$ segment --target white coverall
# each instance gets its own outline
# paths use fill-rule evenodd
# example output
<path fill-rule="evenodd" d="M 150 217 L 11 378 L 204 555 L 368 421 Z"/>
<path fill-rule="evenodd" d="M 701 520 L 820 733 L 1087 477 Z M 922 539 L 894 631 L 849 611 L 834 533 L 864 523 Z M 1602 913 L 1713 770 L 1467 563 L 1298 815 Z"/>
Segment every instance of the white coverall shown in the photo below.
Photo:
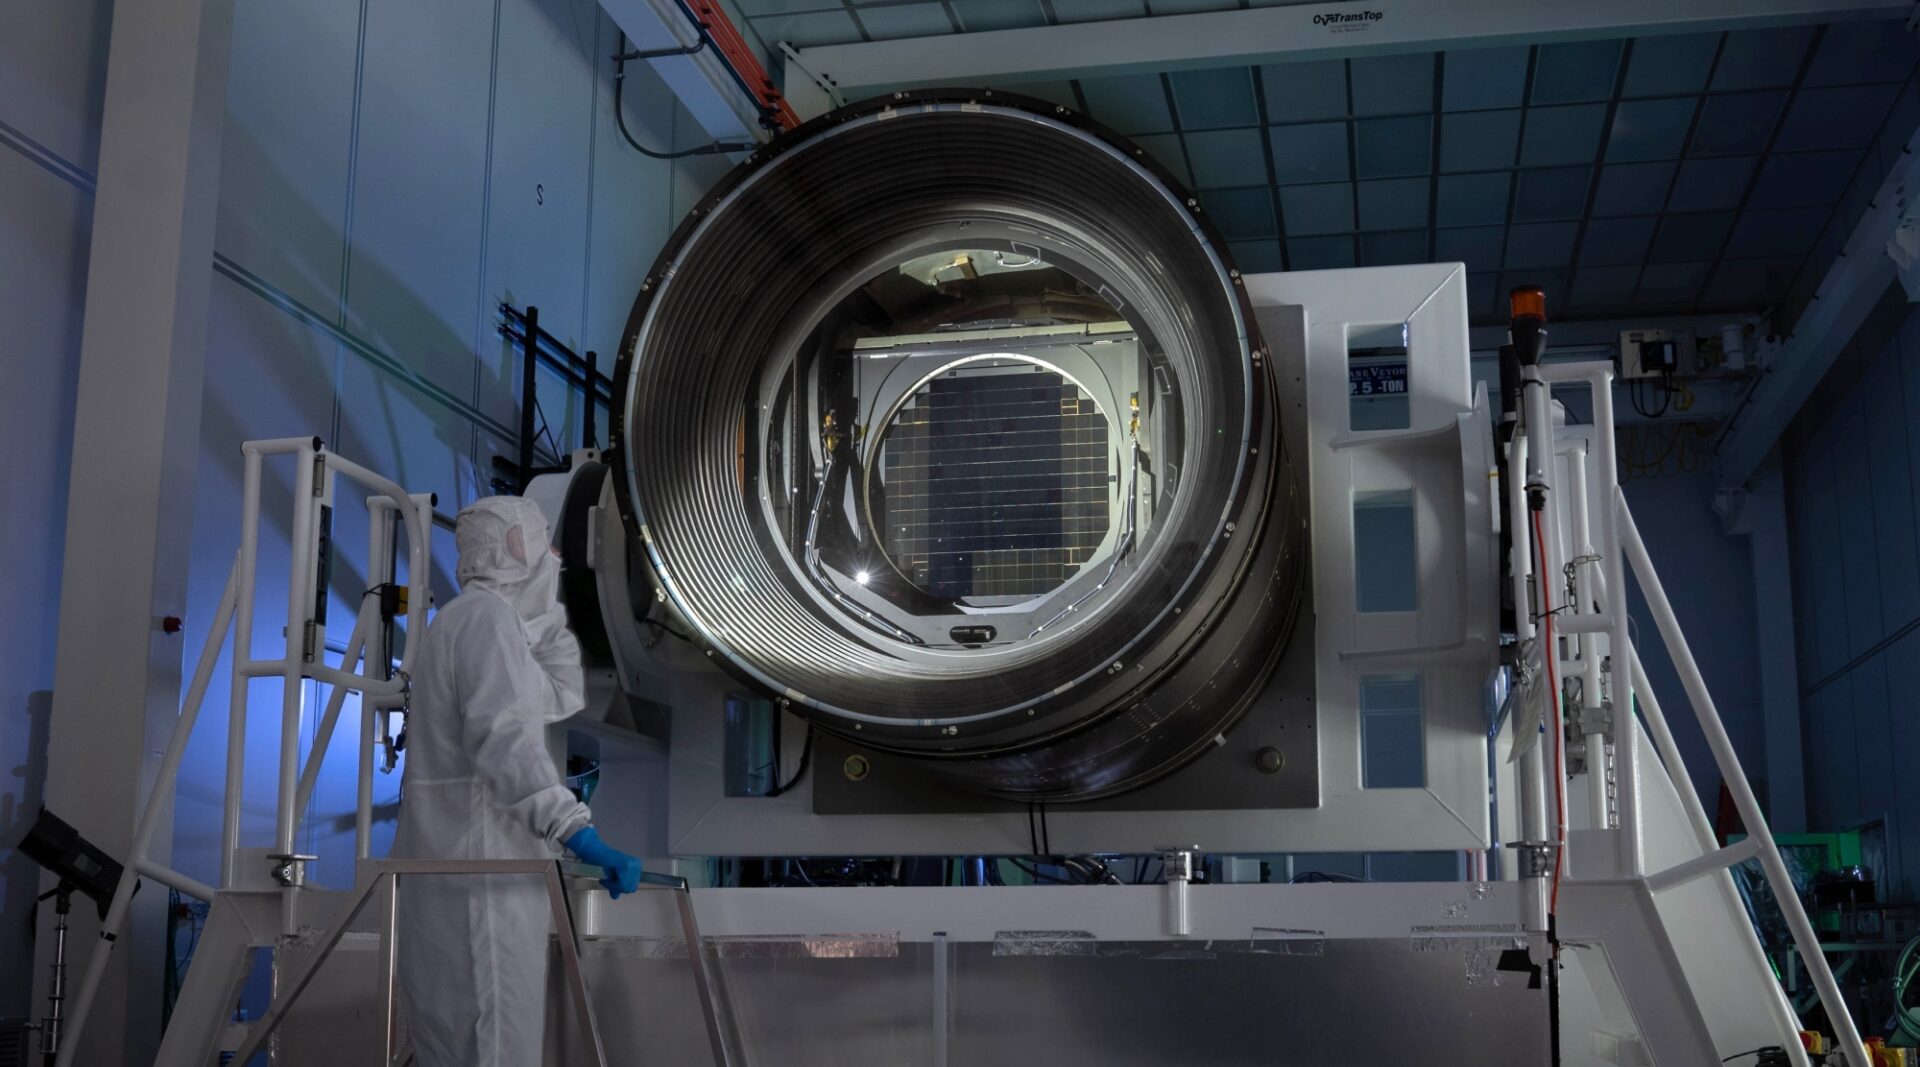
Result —
<path fill-rule="evenodd" d="M 437 612 L 417 651 L 395 857 L 445 859 L 554 859 L 563 840 L 591 822 L 591 812 L 564 787 L 546 746 L 545 727 L 582 709 L 584 686 L 579 648 L 557 598 L 559 565 L 550 550 L 546 523 L 536 504 L 520 498 L 492 496 L 461 511 L 456 526 L 461 594 Z M 398 889 L 398 988 L 420 1067 L 534 1067 L 542 1060 L 552 910 L 544 884 L 537 876 L 415 876 L 402 877 Z"/>

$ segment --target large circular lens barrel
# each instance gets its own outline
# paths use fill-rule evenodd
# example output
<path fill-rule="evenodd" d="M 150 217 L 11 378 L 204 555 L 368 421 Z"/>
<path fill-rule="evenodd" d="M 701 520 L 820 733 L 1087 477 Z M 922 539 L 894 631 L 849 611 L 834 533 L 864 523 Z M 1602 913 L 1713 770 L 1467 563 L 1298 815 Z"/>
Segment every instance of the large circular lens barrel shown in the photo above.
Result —
<path fill-rule="evenodd" d="M 716 663 L 825 730 L 926 761 L 929 770 L 977 790 L 1018 799 L 1078 800 L 1131 789 L 1192 760 L 1244 712 L 1282 652 L 1304 584 L 1304 511 L 1281 441 L 1270 370 L 1242 284 L 1199 205 L 1140 150 L 1061 107 L 984 90 L 896 94 L 831 112 L 759 149 L 691 211 L 643 284 L 622 344 L 613 456 L 616 491 L 664 601 Z"/>

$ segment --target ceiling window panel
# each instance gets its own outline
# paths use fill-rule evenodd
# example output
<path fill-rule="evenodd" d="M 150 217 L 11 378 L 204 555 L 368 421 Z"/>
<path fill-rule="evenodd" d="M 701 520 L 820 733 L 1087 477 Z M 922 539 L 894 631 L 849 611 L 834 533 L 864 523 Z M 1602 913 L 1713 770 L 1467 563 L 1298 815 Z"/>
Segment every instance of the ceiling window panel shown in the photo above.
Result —
<path fill-rule="evenodd" d="M 1602 169 L 1592 211 L 1595 217 L 1656 214 L 1663 210 L 1674 175 L 1676 163 L 1663 161 L 1643 163 L 1609 164 Z"/>
<path fill-rule="evenodd" d="M 1693 155 L 1730 155 L 1763 152 L 1788 94 L 1781 90 L 1711 96 L 1705 100 L 1689 151 Z"/>
<path fill-rule="evenodd" d="M 1748 203 L 1749 208 L 1779 208 L 1830 205 L 1838 201 L 1858 167 L 1861 153 L 1857 151 L 1775 154 L 1765 160 Z"/>
<path fill-rule="evenodd" d="M 1571 222 L 1551 222 L 1511 226 L 1509 231 L 1506 250 L 1506 268 L 1511 269 L 1540 269 L 1565 267 L 1571 259 L 1574 242 L 1577 236 L 1578 224 Z"/>
<path fill-rule="evenodd" d="M 1593 162 L 1607 107 L 1601 103 L 1552 107 L 1536 107 L 1529 110 L 1526 118 L 1520 162 L 1522 166 L 1549 166 Z"/>
<path fill-rule="evenodd" d="M 1513 166 L 1516 158 L 1522 112 L 1517 110 L 1448 113 L 1442 117 L 1441 155 L 1440 169 L 1444 171 L 1486 170 Z"/>
<path fill-rule="evenodd" d="M 1355 115 L 1374 115 L 1429 111 L 1433 107 L 1434 53 L 1356 58 L 1350 61 L 1352 104 Z"/>
<path fill-rule="evenodd" d="M 1591 307 L 1608 307 L 1622 305 L 1631 301 L 1640 273 L 1639 266 L 1587 266 L 1577 270 L 1570 292 L 1569 303 L 1576 306 Z"/>
<path fill-rule="evenodd" d="M 1420 229 L 1405 231 L 1363 234 L 1360 240 L 1361 264 L 1365 266 L 1378 266 L 1423 263 L 1428 262 L 1427 245 L 1428 230 Z"/>
<path fill-rule="evenodd" d="M 1436 200 L 1437 226 L 1470 226 L 1500 224 L 1506 221 L 1511 178 L 1510 172 L 1461 175 L 1446 175 L 1439 177 Z"/>
<path fill-rule="evenodd" d="M 1912 34 L 1898 19 L 1835 23 L 1828 27 L 1808 68 L 1805 85 L 1822 86 L 1904 80 L 1914 68 L 1916 56 Z"/>
<path fill-rule="evenodd" d="M 1258 113 L 1252 91 L 1251 70 L 1243 66 L 1218 69 L 1174 72 L 1170 77 L 1181 127 L 1189 130 L 1257 125 Z"/>
<path fill-rule="evenodd" d="M 1349 182 L 1292 186 L 1281 189 L 1281 209 L 1286 219 L 1289 237 L 1351 232 L 1354 228 L 1353 187 Z"/>
<path fill-rule="evenodd" d="M 1498 273 L 1470 273 L 1467 278 L 1468 288 L 1468 308 L 1471 315 L 1495 315 L 1504 313 L 1507 303 L 1507 290 L 1500 287 Z"/>
<path fill-rule="evenodd" d="M 1521 171 L 1519 177 L 1512 216 L 1516 222 L 1527 222 L 1577 218 L 1583 215 L 1592 167 L 1581 166 Z"/>
<path fill-rule="evenodd" d="M 1730 210 L 1738 206 L 1758 157 L 1745 156 L 1688 160 L 1682 163 L 1668 203 L 1668 210 L 1685 212 L 1719 210 Z"/>
<path fill-rule="evenodd" d="M 1504 261 L 1505 227 L 1500 225 L 1449 229 L 1440 229 L 1435 232 L 1435 259 L 1440 262 L 1464 261 L 1470 270 L 1494 270 Z"/>
<path fill-rule="evenodd" d="M 1722 35 L 1717 32 L 1636 38 L 1622 95 L 1630 97 L 1671 96 L 1696 93 L 1704 89 Z"/>
<path fill-rule="evenodd" d="M 1759 308 L 1787 290 L 1799 271 L 1801 261 L 1793 258 L 1753 260 L 1724 260 L 1709 282 L 1701 298 L 1703 303 L 1711 307 L 1726 309 Z"/>
<path fill-rule="evenodd" d="M 1356 176 L 1363 178 L 1392 177 L 1427 174 L 1430 170 L 1433 117 L 1426 115 L 1389 118 L 1366 119 L 1356 122 Z"/>
<path fill-rule="evenodd" d="M 1580 246 L 1579 261 L 1582 266 L 1603 266 L 1637 264 L 1643 260 L 1651 240 L 1656 219 L 1647 217 L 1590 220 Z"/>
<path fill-rule="evenodd" d="M 1789 86 L 1795 80 L 1814 32 L 1812 27 L 1797 26 L 1766 29 L 1733 31 L 1728 34 L 1710 87 L 1715 91 Z"/>
<path fill-rule="evenodd" d="M 876 40 L 915 38 L 950 34 L 954 30 L 945 9 L 940 3 L 910 3 L 873 7 L 865 7 L 860 10 L 860 19 L 869 36 Z"/>
<path fill-rule="evenodd" d="M 1258 185 L 1264 187 L 1268 181 L 1265 150 L 1258 128 L 1194 132 L 1186 134 L 1187 150 L 1195 186 L 1202 189 Z"/>
<path fill-rule="evenodd" d="M 1281 185 L 1343 180 L 1349 177 L 1349 144 L 1348 123 L 1334 122 L 1274 127 L 1269 130 L 1276 181 Z"/>
<path fill-rule="evenodd" d="M 1299 270 L 1340 269 L 1356 265 L 1353 237 L 1343 235 L 1330 237 L 1290 237 L 1287 242 L 1287 249 L 1290 269 Z"/>
<path fill-rule="evenodd" d="M 1278 233 L 1274 215 L 1270 190 L 1266 188 L 1211 191 L 1199 194 L 1203 208 L 1215 226 L 1228 241 L 1275 237 Z"/>
<path fill-rule="evenodd" d="M 1357 182 L 1359 228 L 1366 231 L 1399 230 L 1427 226 L 1429 221 L 1429 180 L 1422 177 Z"/>
<path fill-rule="evenodd" d="M 1182 185 L 1192 187 L 1195 183 L 1187 164 L 1184 143 L 1178 134 L 1165 133 L 1137 136 L 1133 138 L 1136 145 L 1146 150 L 1153 159 L 1169 170 Z"/>
<path fill-rule="evenodd" d="M 1609 162 L 1635 161 L 1677 158 L 1681 153 L 1699 98 L 1677 98 L 1624 101 L 1617 106 L 1608 144 L 1607 157 Z"/>
<path fill-rule="evenodd" d="M 1518 107 L 1523 101 L 1529 52 L 1525 46 L 1499 48 L 1450 50 L 1446 54 L 1443 90 L 1443 106 L 1446 111 L 1462 111 Z"/>
<path fill-rule="evenodd" d="M 1693 214 L 1674 214 L 1663 217 L 1648 255 L 1648 262 L 1712 261 L 1725 239 L 1734 219 L 1731 211 Z"/>
<path fill-rule="evenodd" d="M 1151 74 L 1133 74 L 1082 79 L 1080 86 L 1092 117 L 1122 134 L 1135 135 L 1170 131 L 1175 127 L 1160 76 Z"/>
<path fill-rule="evenodd" d="M 1046 18 L 1038 0 L 947 0 L 966 32 L 980 32 L 1005 29 L 1028 28 L 1046 24 Z"/>
<path fill-rule="evenodd" d="M 1706 262 L 1649 264 L 1643 272 L 1637 296 L 1639 300 L 1655 304 L 1690 303 L 1697 297 L 1709 266 Z"/>
<path fill-rule="evenodd" d="M 1280 245 L 1277 240 L 1267 239 L 1263 240 L 1229 242 L 1229 250 L 1236 268 L 1244 273 L 1276 272 L 1284 269 Z"/>
<path fill-rule="evenodd" d="M 1261 67 L 1261 79 L 1266 100 L 1268 121 L 1291 122 L 1343 117 L 1349 114 L 1346 65 L 1342 59 L 1269 65 Z"/>
<path fill-rule="evenodd" d="M 1867 147 L 1872 143 L 1899 89 L 1896 85 L 1863 85 L 1838 87 L 1802 89 L 1790 107 L 1776 142 L 1779 151 L 1802 151 Z"/>
<path fill-rule="evenodd" d="M 1740 259 L 1795 256 L 1804 257 L 1819 237 L 1830 210 L 1825 207 L 1746 210 L 1735 225 L 1724 254 L 1728 258 Z"/>
<path fill-rule="evenodd" d="M 1613 94 L 1624 42 L 1620 40 L 1588 41 L 1543 45 L 1539 48 L 1531 101 L 1535 104 L 1575 103 L 1609 99 Z"/>

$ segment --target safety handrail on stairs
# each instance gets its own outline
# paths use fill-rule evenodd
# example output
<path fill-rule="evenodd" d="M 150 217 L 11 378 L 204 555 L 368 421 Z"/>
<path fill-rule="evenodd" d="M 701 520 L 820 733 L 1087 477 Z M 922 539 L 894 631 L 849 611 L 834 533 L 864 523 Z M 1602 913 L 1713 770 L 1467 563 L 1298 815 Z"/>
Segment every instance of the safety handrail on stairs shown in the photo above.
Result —
<path fill-rule="evenodd" d="M 1603 606 L 1563 617 L 1554 628 L 1566 636 L 1607 635 L 1615 709 L 1611 731 L 1629 786 L 1623 790 L 1614 825 L 1603 809 L 1595 811 L 1601 829 L 1615 830 L 1618 866 L 1660 892 L 1750 858 L 1758 860 L 1815 986 L 1841 1049 L 1851 1067 L 1873 1066 L 1754 793 L 1680 626 L 1617 480 L 1611 362 L 1586 362 L 1524 366 L 1526 433 L 1534 442 L 1516 438 L 1514 455 L 1523 456 L 1544 437 L 1546 458 L 1558 456 L 1562 428 L 1553 425 L 1549 393 L 1554 385 L 1584 386 L 1592 390 L 1592 425 L 1579 431 L 1593 434 L 1602 508 L 1598 547 L 1574 561 L 1561 561 L 1557 536 L 1540 546 L 1546 565 L 1536 569 L 1524 525 L 1528 506 L 1545 510 L 1554 529 L 1560 529 L 1554 462 L 1530 464 L 1524 482 L 1513 467 L 1507 512 L 1513 523 L 1516 603 L 1529 604 L 1528 578 L 1559 584 L 1563 570 L 1578 571 L 1577 563 L 1593 563 L 1597 572 L 1592 594 L 1583 593 L 1578 600 Z M 1666 722 L 1653 696 L 1627 626 L 1626 573 L 1634 574 L 1749 837 L 1736 846 L 1718 847 Z M 1637 803 L 1631 802 L 1636 706 L 1680 796 L 1703 856 L 1654 873 L 1642 872 Z M 1567 529 L 1587 524 L 1583 456 L 1570 458 L 1570 491 L 1581 495 L 1569 508 Z M 1536 491 L 1542 497 L 1537 505 L 1525 498 Z"/>

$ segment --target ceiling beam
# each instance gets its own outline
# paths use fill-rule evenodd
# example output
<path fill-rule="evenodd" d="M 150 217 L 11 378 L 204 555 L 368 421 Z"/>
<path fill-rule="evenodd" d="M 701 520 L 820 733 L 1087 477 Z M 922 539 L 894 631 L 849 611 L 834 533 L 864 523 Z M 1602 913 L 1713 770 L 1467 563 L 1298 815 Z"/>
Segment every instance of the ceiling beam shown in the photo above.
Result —
<path fill-rule="evenodd" d="M 1896 272 L 1887 244 L 1920 196 L 1920 133 L 1917 129 L 1909 139 L 1790 333 L 1724 432 L 1718 447 L 1721 486 L 1728 489 L 1741 489 L 1754 477 L 1799 411 L 1896 279 Z"/>
<path fill-rule="evenodd" d="M 980 85 L 990 87 L 1068 78 L 1305 60 L 1342 56 L 1705 31 L 1907 16 L 1912 0 L 1550 0 L 1462 0 L 1441 4 L 1426 0 L 1363 0 L 1197 13 L 793 49 L 800 71 L 789 64 L 787 92 L 821 109 L 828 95 L 817 91 L 823 81 L 847 101 L 885 90 L 921 87 Z"/>

